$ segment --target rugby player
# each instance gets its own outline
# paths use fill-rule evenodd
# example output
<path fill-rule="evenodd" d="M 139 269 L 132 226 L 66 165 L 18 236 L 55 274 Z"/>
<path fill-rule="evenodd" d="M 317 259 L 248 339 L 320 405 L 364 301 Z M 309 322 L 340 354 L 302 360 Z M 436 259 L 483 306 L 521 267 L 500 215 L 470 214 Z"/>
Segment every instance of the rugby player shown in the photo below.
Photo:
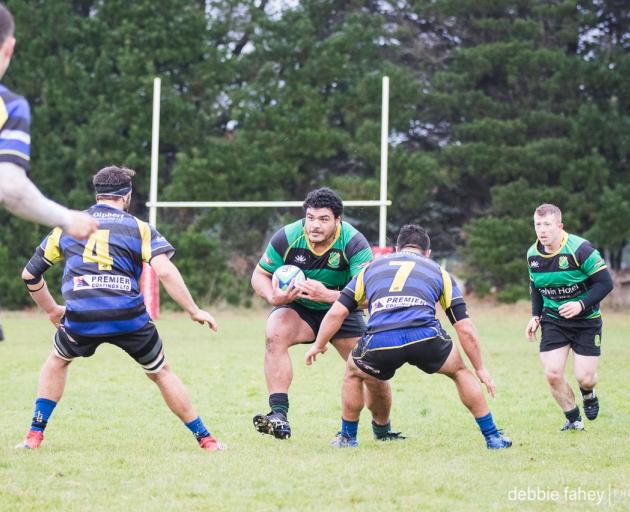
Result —
<path fill-rule="evenodd" d="M 599 401 L 595 391 L 598 361 L 601 354 L 602 322 L 599 303 L 613 288 L 613 282 L 600 253 L 586 240 L 563 230 L 561 210 L 556 205 L 542 204 L 535 210 L 534 223 L 537 240 L 529 249 L 527 254 L 532 306 L 532 317 L 527 325 L 525 335 L 531 341 L 535 341 L 537 329 L 541 326 L 540 357 L 552 395 L 565 414 L 566 420 L 561 431 L 579 431 L 585 429 L 574 393 L 565 376 L 565 368 L 569 352 L 573 352 L 573 362 L 574 374 L 580 389 L 583 400 L 584 413 L 589 420 L 597 419 L 599 411 Z"/>
<path fill-rule="evenodd" d="M 10 212 L 25 219 L 52 227 L 61 226 L 65 232 L 76 238 L 85 239 L 98 228 L 97 220 L 86 213 L 68 209 L 44 197 L 27 176 L 30 158 L 30 108 L 26 99 L 12 92 L 0 83 L 0 203 Z M 14 35 L 14 21 L 10 11 L 0 3 L 0 79 L 4 76 L 12 58 L 16 42 Z"/>
<path fill-rule="evenodd" d="M 251 282 L 255 292 L 274 307 L 267 320 L 264 368 L 269 397 L 270 413 L 256 415 L 252 420 L 257 431 L 283 440 L 291 437 L 291 429 L 287 417 L 289 406 L 288 392 L 293 376 L 289 347 L 302 343 L 313 343 L 324 315 L 339 296 L 340 290 L 372 260 L 371 249 L 365 237 L 350 224 L 342 220 L 343 204 L 339 196 L 328 187 L 310 191 L 303 204 L 306 217 L 284 227 L 274 234 L 253 274 Z M 362 311 L 354 311 L 328 338 L 345 361 L 366 327 Z M 374 435 L 383 440 L 401 439 L 400 433 L 392 432 L 390 424 L 377 422 L 383 415 L 373 407 L 382 408 L 391 401 L 391 392 L 388 383 L 377 383 L 371 386 L 367 394 L 368 406 L 374 415 Z M 284 291 L 272 285 L 272 273 L 283 264 L 292 264 L 302 269 L 307 279 L 296 287 Z"/>
<path fill-rule="evenodd" d="M 208 431 L 190 401 L 187 390 L 166 361 L 161 339 L 145 308 L 143 295 L 138 288 L 143 262 L 150 263 L 167 292 L 189 315 L 193 321 L 217 330 L 216 322 L 210 314 L 197 306 L 177 269 L 169 260 L 175 251 L 171 244 L 152 227 L 128 213 L 132 192 L 133 170 L 114 166 L 100 169 L 92 178 L 97 202 L 87 212 L 99 222 L 100 229 L 85 242 L 78 240 L 56 227 L 43 241 L 24 269 L 22 276 L 34 301 L 43 309 L 57 329 L 51 353 L 41 369 L 32 423 L 26 438 L 17 448 L 36 449 L 41 445 L 49 418 L 63 394 L 69 365 L 76 357 L 90 357 L 102 343 L 110 343 L 123 349 L 143 368 L 147 375 L 158 387 L 167 405 L 194 435 L 201 448 L 210 451 L 222 450 L 223 446 Z M 47 269 L 65 260 L 62 291 L 66 306 L 57 305 L 42 276 Z"/>
<path fill-rule="evenodd" d="M 315 343 L 306 355 L 306 364 L 311 365 L 319 354 L 327 351 L 327 342 L 347 317 L 366 300 L 370 316 L 365 335 L 361 338 L 348 359 L 342 390 L 342 428 L 331 445 L 343 448 L 357 446 L 357 430 L 363 403 L 363 383 L 389 380 L 403 364 L 408 363 L 427 373 L 441 373 L 451 378 L 455 383 L 461 400 L 473 415 L 490 449 L 510 448 L 512 442 L 497 429 L 477 379 L 465 365 L 458 350 L 435 316 L 436 303 L 439 302 L 456 331 L 460 342 L 478 377 L 492 397 L 495 395 L 495 383 L 483 363 L 476 331 L 470 318 L 462 295 L 453 279 L 442 267 L 430 259 L 430 240 L 424 229 L 417 225 L 406 225 L 401 228 L 397 241 L 397 252 L 378 259 L 362 270 L 344 289 L 323 320 Z M 387 415 L 392 404 L 387 404 Z"/>

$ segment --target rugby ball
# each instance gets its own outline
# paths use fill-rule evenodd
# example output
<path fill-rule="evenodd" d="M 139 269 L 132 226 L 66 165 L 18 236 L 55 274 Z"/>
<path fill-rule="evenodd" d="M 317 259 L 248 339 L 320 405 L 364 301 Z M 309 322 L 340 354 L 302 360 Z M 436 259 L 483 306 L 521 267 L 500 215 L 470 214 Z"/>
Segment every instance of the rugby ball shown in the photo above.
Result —
<path fill-rule="evenodd" d="M 279 288 L 284 291 L 291 289 L 297 284 L 305 280 L 305 276 L 303 272 L 299 267 L 292 265 L 283 265 L 277 269 L 273 274 L 272 280 L 274 287 L 276 283 Z"/>

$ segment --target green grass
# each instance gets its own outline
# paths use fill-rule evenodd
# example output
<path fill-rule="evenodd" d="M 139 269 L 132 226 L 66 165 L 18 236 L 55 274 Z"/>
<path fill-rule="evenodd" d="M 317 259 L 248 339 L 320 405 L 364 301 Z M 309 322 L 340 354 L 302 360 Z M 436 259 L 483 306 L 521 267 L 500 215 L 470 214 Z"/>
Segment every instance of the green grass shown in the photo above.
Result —
<path fill-rule="evenodd" d="M 515 442 L 511 450 L 488 452 L 471 416 L 459 402 L 454 386 L 445 376 L 428 376 L 408 366 L 400 370 L 392 382 L 394 393 L 393 426 L 410 437 L 404 443 L 378 444 L 371 439 L 369 414 L 363 413 L 357 450 L 336 450 L 326 446 L 338 429 L 343 363 L 332 349 L 312 369 L 303 365 L 304 347 L 292 348 L 295 374 L 290 396 L 293 438 L 285 443 L 254 432 L 251 416 L 268 410 L 262 365 L 265 312 L 219 310 L 220 333 L 212 334 L 180 315 L 166 314 L 158 323 L 170 363 L 189 389 L 193 402 L 212 432 L 230 447 L 226 453 L 208 454 L 198 449 L 189 433 L 165 407 L 156 388 L 124 353 L 110 346 L 101 347 L 93 358 L 73 362 L 65 394 L 50 422 L 42 449 L 31 452 L 13 450 L 29 425 L 39 369 L 50 349 L 52 328 L 41 314 L 7 313 L 1 318 L 8 340 L 0 344 L 0 510 L 128 511 L 275 510 L 554 510 L 573 505 L 585 509 L 628 510 L 630 506 L 629 431 L 630 417 L 627 406 L 627 315 L 606 314 L 599 390 L 603 408 L 599 419 L 581 433 L 559 433 L 564 418 L 550 396 L 538 360 L 537 347 L 524 339 L 523 331 L 528 318 L 528 306 L 493 306 L 480 304 L 471 306 L 481 337 L 486 363 L 497 383 L 498 395 L 490 404 L 496 420 Z M 604 501 L 598 506 L 584 496 L 564 494 L 581 491 L 605 492 Z M 545 492 L 544 499 L 514 501 L 514 492 Z"/>

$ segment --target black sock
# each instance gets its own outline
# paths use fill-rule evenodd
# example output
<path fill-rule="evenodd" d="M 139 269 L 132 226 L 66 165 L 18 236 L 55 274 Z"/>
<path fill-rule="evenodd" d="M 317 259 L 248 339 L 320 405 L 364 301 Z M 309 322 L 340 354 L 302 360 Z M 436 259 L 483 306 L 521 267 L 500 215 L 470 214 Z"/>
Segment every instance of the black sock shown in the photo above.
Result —
<path fill-rule="evenodd" d="M 586 399 L 595 398 L 596 395 L 595 394 L 594 388 L 589 390 L 582 389 L 580 386 L 580 392 L 581 390 L 582 397 Z"/>
<path fill-rule="evenodd" d="M 269 404 L 272 412 L 274 413 L 278 412 L 282 413 L 286 416 L 288 412 L 289 406 L 288 393 L 274 393 L 269 395 Z"/>
<path fill-rule="evenodd" d="M 574 409 L 567 411 L 564 412 L 566 419 L 572 423 L 576 421 L 581 421 L 580 410 L 579 412 L 579 407 L 576 406 Z"/>

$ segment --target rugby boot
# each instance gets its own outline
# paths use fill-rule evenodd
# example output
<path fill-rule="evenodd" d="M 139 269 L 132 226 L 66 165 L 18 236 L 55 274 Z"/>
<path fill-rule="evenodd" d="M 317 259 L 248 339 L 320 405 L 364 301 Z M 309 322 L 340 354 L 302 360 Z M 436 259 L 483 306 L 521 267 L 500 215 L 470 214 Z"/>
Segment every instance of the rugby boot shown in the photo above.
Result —
<path fill-rule="evenodd" d="M 284 440 L 291 437 L 291 428 L 286 415 L 280 412 L 271 412 L 266 415 L 259 414 L 253 417 L 253 423 L 256 430 L 261 433 L 266 434 L 273 435 L 275 438 Z"/>
<path fill-rule="evenodd" d="M 405 440 L 407 436 L 403 436 L 401 432 L 396 432 L 390 431 L 384 434 L 374 434 L 374 436 L 375 440 L 382 441 L 390 441 Z"/>
<path fill-rule="evenodd" d="M 341 432 L 338 432 L 336 438 L 330 442 L 331 446 L 339 448 L 354 448 L 358 447 L 358 443 L 357 439 Z"/>
<path fill-rule="evenodd" d="M 599 403 L 598 398 L 593 390 L 589 395 L 584 396 L 583 403 L 584 412 L 587 419 L 591 421 L 596 419 L 598 415 L 599 411 Z"/>
<path fill-rule="evenodd" d="M 512 446 L 512 441 L 508 438 L 504 436 L 501 430 L 498 430 L 496 434 L 490 435 L 485 438 L 488 449 L 503 449 L 508 448 Z"/>
<path fill-rule="evenodd" d="M 30 430 L 27 434 L 25 438 L 22 442 L 15 446 L 16 449 L 35 449 L 39 448 L 44 438 L 43 431 L 38 431 Z"/>
<path fill-rule="evenodd" d="M 577 420 L 573 422 L 566 420 L 565 424 L 561 429 L 561 431 L 581 431 L 585 430 L 583 422 L 581 420 Z"/>
<path fill-rule="evenodd" d="M 223 451 L 227 449 L 227 446 L 218 441 L 217 439 L 210 435 L 199 439 L 199 446 L 203 449 L 210 452 L 219 451 Z"/>

